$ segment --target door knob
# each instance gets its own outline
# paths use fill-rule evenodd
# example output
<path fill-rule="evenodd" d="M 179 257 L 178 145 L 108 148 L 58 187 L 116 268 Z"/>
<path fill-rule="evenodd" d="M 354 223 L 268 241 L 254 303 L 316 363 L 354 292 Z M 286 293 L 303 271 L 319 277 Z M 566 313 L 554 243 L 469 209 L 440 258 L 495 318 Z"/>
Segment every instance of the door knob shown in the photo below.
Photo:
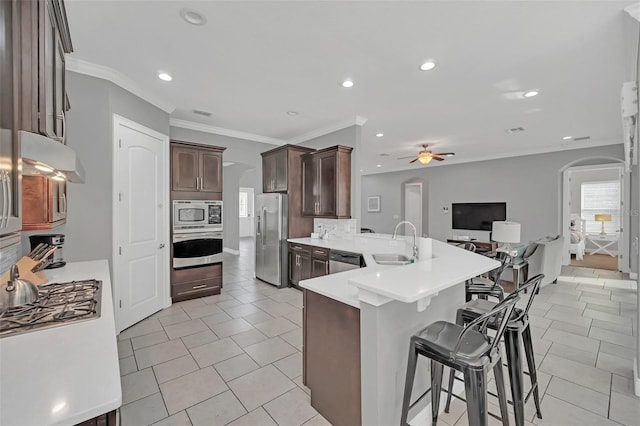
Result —
<path fill-rule="evenodd" d="M 159 249 L 163 249 L 165 246 L 166 245 L 162 243 L 159 245 Z"/>

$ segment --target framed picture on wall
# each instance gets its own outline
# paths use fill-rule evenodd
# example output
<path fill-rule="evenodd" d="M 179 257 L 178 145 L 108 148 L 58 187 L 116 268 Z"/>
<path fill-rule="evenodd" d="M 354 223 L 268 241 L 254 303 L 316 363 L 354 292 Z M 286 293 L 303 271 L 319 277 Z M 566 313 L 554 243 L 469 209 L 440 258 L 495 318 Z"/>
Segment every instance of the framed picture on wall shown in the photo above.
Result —
<path fill-rule="evenodd" d="M 369 196 L 368 199 L 368 207 L 367 211 L 370 212 L 379 212 L 381 211 L 380 206 L 381 197 L 379 196 Z"/>

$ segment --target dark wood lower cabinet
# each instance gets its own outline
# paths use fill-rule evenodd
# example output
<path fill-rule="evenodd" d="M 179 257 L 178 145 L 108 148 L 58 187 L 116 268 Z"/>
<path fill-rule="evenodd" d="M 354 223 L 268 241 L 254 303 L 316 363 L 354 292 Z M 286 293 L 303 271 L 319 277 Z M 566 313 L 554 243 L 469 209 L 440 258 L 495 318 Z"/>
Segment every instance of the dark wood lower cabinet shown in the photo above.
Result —
<path fill-rule="evenodd" d="M 360 311 L 356 308 L 305 289 L 303 289 L 303 382 L 311 391 L 311 405 L 334 426 L 352 426 L 361 424 L 361 372 L 360 349 Z"/>
<path fill-rule="evenodd" d="M 220 294 L 222 286 L 222 263 L 190 268 L 172 270 L 171 293 L 172 301 L 175 302 L 211 295 Z"/>
<path fill-rule="evenodd" d="M 116 410 L 109 412 L 96 417 L 85 421 L 75 426 L 117 426 L 116 419 Z"/>

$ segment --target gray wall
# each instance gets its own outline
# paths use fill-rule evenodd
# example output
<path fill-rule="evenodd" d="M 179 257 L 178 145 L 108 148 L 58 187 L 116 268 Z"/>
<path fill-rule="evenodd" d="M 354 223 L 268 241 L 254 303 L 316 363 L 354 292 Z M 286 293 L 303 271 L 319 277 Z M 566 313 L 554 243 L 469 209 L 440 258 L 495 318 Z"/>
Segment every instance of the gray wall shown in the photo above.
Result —
<path fill-rule="evenodd" d="M 86 184 L 67 184 L 68 208 L 67 223 L 52 232 L 66 234 L 64 257 L 70 261 L 77 261 L 108 258 L 111 263 L 112 247 L 112 177 L 113 157 L 112 152 L 113 114 L 117 114 L 144 125 L 164 134 L 169 134 L 169 115 L 163 111 L 108 81 L 69 71 L 66 76 L 67 89 L 71 107 L 67 115 L 68 133 L 67 144 L 75 149 L 86 171 Z M 49 232 L 23 232 L 23 252 L 29 252 L 28 235 Z"/>
<path fill-rule="evenodd" d="M 239 250 L 239 187 L 253 187 L 255 195 L 262 193 L 262 159 L 260 153 L 273 149 L 274 145 L 225 136 L 176 127 L 170 127 L 170 139 L 216 146 L 226 147 L 223 156 L 223 162 L 233 162 L 234 164 L 223 168 L 223 189 L 224 247 L 233 250 Z"/>
<path fill-rule="evenodd" d="M 361 145 L 361 125 L 355 125 L 324 135 L 305 141 L 298 145 L 315 149 L 322 149 L 337 145 L 347 146 L 353 148 L 351 156 L 351 217 L 357 220 L 358 227 L 361 220 L 361 208 L 359 200 L 361 199 L 361 182 L 359 179 L 359 149 Z"/>
<path fill-rule="evenodd" d="M 414 178 L 422 178 L 426 183 L 428 198 L 424 211 L 428 216 L 427 227 L 423 231 L 433 238 L 444 240 L 452 236 L 451 215 L 443 212 L 444 207 L 451 208 L 451 204 L 457 202 L 507 202 L 507 219 L 522 223 L 521 241 L 525 242 L 547 235 L 558 234 L 560 230 L 560 207 L 561 189 L 560 168 L 577 159 L 600 156 L 622 158 L 622 145 L 609 146 L 517 157 L 470 163 L 417 168 L 413 170 L 363 176 L 362 187 L 362 226 L 372 228 L 379 233 L 392 233 L 397 220 L 392 217 L 397 214 L 402 219 L 402 183 Z M 366 213 L 366 198 L 371 195 L 381 195 L 381 213 Z M 470 235 L 478 238 L 487 239 L 489 234 L 478 231 L 480 235 Z"/>

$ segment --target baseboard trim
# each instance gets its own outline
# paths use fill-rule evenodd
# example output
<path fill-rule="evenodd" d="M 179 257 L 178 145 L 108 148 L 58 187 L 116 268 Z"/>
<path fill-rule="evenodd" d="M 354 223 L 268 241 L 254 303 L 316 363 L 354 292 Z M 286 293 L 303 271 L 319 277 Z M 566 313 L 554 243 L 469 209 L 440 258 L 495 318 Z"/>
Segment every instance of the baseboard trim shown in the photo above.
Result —
<path fill-rule="evenodd" d="M 238 255 L 240 254 L 239 250 L 232 249 L 227 247 L 224 247 L 223 250 L 223 252 L 228 253 L 234 255 Z"/>
<path fill-rule="evenodd" d="M 640 378 L 638 375 L 638 370 L 637 365 L 638 367 L 638 361 L 637 357 L 634 357 L 633 365 L 634 381 L 634 389 L 635 395 L 640 397 Z"/>

